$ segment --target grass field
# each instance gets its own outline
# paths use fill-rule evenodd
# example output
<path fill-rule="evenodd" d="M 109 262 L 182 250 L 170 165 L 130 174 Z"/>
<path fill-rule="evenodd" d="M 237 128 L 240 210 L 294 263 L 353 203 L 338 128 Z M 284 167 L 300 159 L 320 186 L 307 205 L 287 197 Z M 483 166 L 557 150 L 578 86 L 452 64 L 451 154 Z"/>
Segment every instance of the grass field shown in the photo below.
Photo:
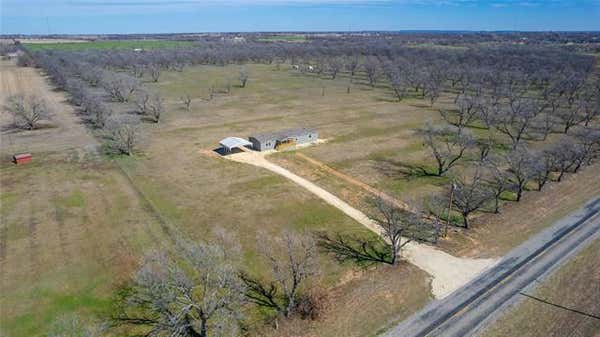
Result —
<path fill-rule="evenodd" d="M 257 40 L 262 41 L 268 41 L 266 42 L 273 41 L 294 42 L 305 42 L 306 40 L 306 36 L 304 35 L 293 35 L 289 34 L 291 35 L 277 35 L 262 37 Z"/>
<path fill-rule="evenodd" d="M 15 132 L 5 126 L 12 120 L 3 112 L 1 117 L 0 180 L 0 336 L 42 336 L 57 317 L 75 312 L 86 318 L 102 317 L 118 284 L 127 280 L 137 264 L 138 256 L 151 249 L 170 244 L 170 240 L 117 166 L 94 151 L 97 142 L 85 129 L 72 107 L 66 103 L 64 94 L 54 90 L 35 69 L 18 67 L 3 60 L 0 64 L 0 101 L 12 94 L 38 95 L 46 100 L 53 113 L 49 128 L 27 132 Z M 23 151 L 32 152 L 33 163 L 17 167 L 10 162 L 10 155 Z"/>
<path fill-rule="evenodd" d="M 114 165 L 93 157 L 78 158 L 76 152 L 67 157 L 62 153 L 37 153 L 34 163 L 21 167 L 5 163 L 0 167 L 2 192 L 0 211 L 2 223 L 0 258 L 2 323 L 0 330 L 5 336 L 37 336 L 43 334 L 56 317 L 74 312 L 93 317 L 100 315 L 108 308 L 116 285 L 126 280 L 136 267 L 137 257 L 144 252 L 169 242 L 154 220 L 139 202 L 134 192 Z"/>
<path fill-rule="evenodd" d="M 524 298 L 515 307 L 510 309 L 479 336 L 482 337 L 497 337 L 522 335 L 525 330 L 530 337 L 560 337 L 564 336 L 583 337 L 595 337 L 600 336 L 600 320 L 528 298 Z M 542 281 L 534 291 L 528 292 L 532 295 L 545 301 L 594 316 L 600 316 L 600 272 L 600 240 L 596 240 L 559 269 L 547 279 Z"/>
<path fill-rule="evenodd" d="M 182 72 L 164 72 L 158 84 L 146 83 L 166 98 L 167 112 L 161 125 L 146 128 L 148 141 L 143 150 L 143 157 L 126 163 L 134 179 L 186 233 L 195 238 L 207 237 L 214 228 L 224 228 L 237 234 L 249 260 L 254 262 L 257 230 L 262 229 L 275 236 L 285 229 L 332 230 L 346 232 L 363 230 L 360 226 L 295 185 L 260 169 L 203 155 L 198 151 L 216 148 L 219 140 L 228 136 L 246 137 L 254 133 L 299 126 L 315 127 L 327 143 L 299 151 L 351 176 L 389 193 L 402 200 L 420 200 L 438 191 L 447 182 L 446 178 L 408 176 L 402 172 L 405 163 L 428 163 L 429 154 L 413 131 L 428 121 L 439 122 L 437 108 L 450 105 L 451 97 L 443 97 L 433 108 L 413 97 L 399 103 L 385 87 L 370 88 L 360 76 L 352 82 L 343 75 L 334 80 L 295 72 L 284 65 L 247 65 L 249 80 L 246 88 L 239 88 L 237 80 L 240 66 L 199 66 L 186 69 Z M 507 221 L 497 235 L 468 244 L 469 234 L 454 233 L 452 239 L 465 244 L 458 249 L 449 243 L 442 246 L 461 255 L 480 256 L 496 256 L 502 251 L 490 243 L 501 242 L 502 249 L 508 249 L 524 239 L 526 235 L 514 236 L 514 229 L 524 227 L 518 219 L 527 207 L 534 204 L 542 210 L 533 226 L 527 227 L 527 233 L 532 234 L 556 218 L 556 214 L 543 211 L 544 203 L 552 202 L 552 192 L 540 194 L 546 197 L 538 201 L 536 192 L 530 192 L 522 203 L 510 206 L 502 216 Z M 380 327 L 409 308 L 417 309 L 430 295 L 420 284 L 427 281 L 413 281 L 410 286 L 418 301 L 407 303 L 408 298 L 391 297 L 390 311 L 385 316 L 378 312 L 378 303 L 367 300 L 374 295 L 366 289 L 382 287 L 385 279 L 371 278 L 367 274 L 357 279 L 350 289 L 339 290 L 365 302 L 361 304 L 366 320 Z M 365 192 L 318 170 L 296 157 L 293 152 L 274 154 L 268 158 L 323 187 L 363 211 Z M 325 285 L 336 287 L 339 280 L 351 270 L 324 259 Z M 326 336 L 336 320 L 343 320 L 342 311 L 331 313 L 331 320 L 325 322 L 308 335 Z M 570 209 L 598 191 L 597 184 L 588 184 L 580 197 L 571 199 L 561 210 Z M 572 189 L 586 185 L 585 177 L 553 186 L 550 190 L 563 188 L 570 195 Z M 217 95 L 209 102 L 209 87 L 231 87 L 230 93 Z M 487 220 L 477 223 L 483 233 L 500 224 L 490 216 Z M 191 111 L 186 111 L 178 99 L 188 93 L 193 99 Z M 408 270 L 403 278 L 424 280 L 425 275 Z M 352 321 L 345 327 L 359 334 L 360 321 Z"/>
<path fill-rule="evenodd" d="M 328 147 L 345 147 L 347 158 L 366 158 L 374 151 L 381 151 L 376 143 L 403 129 L 410 133 L 424 113 L 435 116 L 430 109 L 395 103 L 386 91 L 368 88 L 356 83 L 351 94 L 347 94 L 348 79 L 343 77 L 334 81 L 290 73 L 284 66 L 278 71 L 275 65 L 249 65 L 250 78 L 246 88 L 238 88 L 236 79 L 240 68 L 236 66 L 221 67 L 203 66 L 188 68 L 182 72 L 164 72 L 158 84 L 146 83 L 166 98 L 167 111 L 161 124 L 146 126 L 146 141 L 140 157 L 122 160 L 122 164 L 145 193 L 179 228 L 192 238 L 205 239 L 218 227 L 237 235 L 243 247 L 249 268 L 258 273 L 263 269 L 256 257 L 258 230 L 276 236 L 284 230 L 319 230 L 368 233 L 362 226 L 300 187 L 265 170 L 205 155 L 200 151 L 216 148 L 220 139 L 229 136 L 247 136 L 253 133 L 297 126 L 315 126 L 324 138 L 331 138 L 333 142 L 304 151 L 324 150 Z M 326 336 L 343 333 L 349 336 L 359 336 L 399 319 L 423 305 L 431 297 L 426 273 L 408 265 L 395 272 L 382 268 L 358 274 L 351 265 L 341 266 L 327 257 L 323 257 L 323 286 L 336 288 L 335 299 L 349 304 L 341 306 L 335 302 L 325 321 L 314 322 L 307 335 Z M 231 94 L 217 95 L 210 103 L 207 99 L 210 86 L 225 86 L 231 84 Z M 385 146 L 389 150 L 410 143 L 400 134 Z M 360 304 L 361 318 L 348 320 L 347 307 Z M 193 99 L 191 112 L 184 110 L 178 98 L 188 93 Z M 383 295 L 393 290 L 389 284 L 402 284 L 395 294 Z M 364 146 L 356 145 L 356 140 L 362 138 Z M 351 275 L 353 281 L 339 284 Z M 290 327 L 290 336 L 299 332 Z M 381 294 L 377 289 L 390 289 Z"/>
<path fill-rule="evenodd" d="M 47 43 L 27 43 L 27 41 L 23 41 L 23 45 L 28 49 L 32 51 L 45 50 L 59 50 L 74 51 L 90 49 L 136 49 L 134 48 L 147 49 L 174 48 L 192 45 L 194 42 L 186 41 L 156 40 L 96 40 L 98 41 L 82 42 L 69 42 Z"/>
<path fill-rule="evenodd" d="M 375 91 L 357 88 L 357 96 L 340 108 L 334 104 L 346 91 L 344 80 L 332 81 L 297 76 L 269 66 L 251 66 L 249 87 L 243 89 L 234 87 L 231 95 L 217 95 L 212 102 L 204 102 L 209 87 L 235 80 L 239 67 L 194 67 L 182 72 L 165 72 L 158 84 L 149 84 L 166 97 L 167 113 L 159 125 L 145 124 L 143 147 L 135 157 L 117 159 L 117 164 L 124 168 L 136 186 L 160 213 L 182 233 L 192 239 L 210 240 L 215 229 L 224 229 L 236 236 L 242 244 L 245 263 L 250 272 L 260 274 L 265 269 L 256 254 L 259 230 L 275 237 L 284 230 L 301 231 L 327 230 L 371 234 L 344 214 L 292 183 L 266 171 L 202 154 L 200 150 L 214 148 L 222 137 L 301 125 L 313 125 L 318 119 L 324 133 L 351 132 L 352 125 L 336 131 L 339 115 L 347 114 L 350 121 L 358 119 L 366 121 L 372 113 L 365 102 L 359 112 L 343 111 Z M 76 147 L 81 141 L 63 139 L 64 124 L 70 125 L 69 134 L 77 134 L 74 122 L 77 117 L 54 92 L 40 84 L 30 69 L 5 67 L 1 70 L 9 92 L 37 88 L 46 92 L 62 113 L 54 122 L 54 127 L 40 133 L 13 134 L 14 148 L 32 149 L 36 165 L 20 167 L 6 163 L 2 168 L 3 264 L 2 307 L 12 308 L 3 312 L 2 334 L 9 336 L 40 336 L 51 322 L 64 313 L 77 312 L 87 316 L 102 316 L 116 283 L 130 275 L 140 254 L 158 244 L 168 244 L 169 240 L 163 233 L 152 214 L 108 157 L 85 158 L 81 149 L 67 149 L 65 141 Z M 324 320 L 311 323 L 311 335 L 325 336 L 346 330 L 348 336 L 360 336 L 374 328 L 392 323 L 425 304 L 430 298 L 429 281 L 426 274 L 407 264 L 395 270 L 381 267 L 363 274 L 350 265 L 341 266 L 328 257 L 322 256 L 322 286 L 335 289 L 330 298 L 332 304 Z M 360 319 L 370 322 L 369 327 L 356 320 L 348 321 L 348 304 L 362 306 Z M 190 112 L 182 109 L 177 100 L 187 91 L 195 98 Z M 31 229 L 30 215 L 45 225 Z M 313 98 L 317 104 L 311 108 L 305 105 L 306 98 Z M 289 325 L 290 336 L 304 330 Z M 34 254 L 44 261 L 32 267 Z M 41 229 L 47 238 L 41 242 L 37 233 Z M 320 96 L 325 84 L 327 92 L 325 96 Z M 384 94 L 374 99 L 387 99 Z M 381 104 L 395 107 L 383 100 Z M 265 334 L 279 334 L 267 330 Z"/>
<path fill-rule="evenodd" d="M 352 83 L 344 73 L 334 80 L 295 72 L 284 65 L 246 65 L 250 77 L 245 88 L 238 87 L 239 66 L 198 66 L 162 73 L 159 83 L 148 81 L 144 85 L 164 96 L 166 109 L 160 124 L 143 124 L 143 141 L 137 154 L 130 158 L 89 157 L 77 147 L 86 139 L 74 113 L 61 94 L 43 86 L 33 69 L 13 68 L 3 65 L 1 83 L 6 92 L 40 87 L 62 115 L 54 121 L 55 127 L 35 133 L 2 136 L 16 143 L 15 148 L 35 149 L 36 164 L 24 167 L 2 164 L 2 174 L 2 295 L 3 321 L 1 334 L 9 336 L 40 336 L 48 324 L 60 314 L 75 311 L 93 316 L 106 310 L 113 286 L 129 276 L 140 253 L 170 241 L 155 219 L 154 209 L 187 238 L 210 241 L 215 230 L 225 230 L 235 235 L 242 245 L 245 265 L 249 271 L 260 275 L 265 268 L 257 257 L 257 247 L 265 239 L 256 237 L 261 232 L 277 237 L 284 231 L 320 230 L 370 234 L 358 223 L 295 184 L 267 171 L 205 154 L 207 150 L 214 149 L 222 138 L 300 126 L 314 127 L 329 142 L 299 151 L 400 199 L 423 199 L 446 184 L 445 178 L 407 176 L 401 172 L 405 163 L 427 163 L 428 154 L 413 131 L 428 121 L 439 122 L 438 107 L 449 105 L 450 97 L 443 97 L 434 109 L 414 97 L 398 103 L 384 85 L 371 89 L 359 75 Z M 429 277 L 423 271 L 404 263 L 397 268 L 379 267 L 366 271 L 322 257 L 322 286 L 332 290 L 324 317 L 314 322 L 292 321 L 275 331 L 264 331 L 265 336 L 368 336 L 419 309 L 431 298 Z M 572 177 L 538 199 L 526 195 L 524 202 L 507 208 L 503 216 L 506 221 L 499 235 L 487 237 L 486 230 L 476 231 L 477 239 L 458 231 L 442 248 L 463 255 L 496 254 L 519 240 L 512 231 L 523 224 L 513 222 L 531 206 L 552 208 L 553 193 L 565 193 L 565 199 L 583 186 L 581 198 L 597 192 L 598 184 L 589 184 L 589 169 L 579 177 Z M 364 211 L 364 192 L 315 168 L 288 151 L 268 158 L 321 186 Z M 500 228 L 490 216 L 477 223 L 480 228 Z M 217 94 L 209 101 L 209 88 L 231 88 L 230 94 Z M 179 99 L 188 93 L 193 99 L 191 111 L 185 110 Z M 541 212 L 536 218 L 546 224 L 557 214 Z M 132 107 L 114 104 L 117 113 L 128 113 Z M 565 203 L 573 207 L 581 200 L 574 198 Z M 126 48 L 140 47 L 125 43 Z"/>

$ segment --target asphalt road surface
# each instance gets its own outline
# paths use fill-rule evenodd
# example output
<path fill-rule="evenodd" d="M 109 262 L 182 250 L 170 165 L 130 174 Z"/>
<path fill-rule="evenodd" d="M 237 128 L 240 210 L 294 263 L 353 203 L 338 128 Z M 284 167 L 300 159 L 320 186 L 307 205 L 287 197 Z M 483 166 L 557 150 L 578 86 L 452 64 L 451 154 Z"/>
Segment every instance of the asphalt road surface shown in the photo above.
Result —
<path fill-rule="evenodd" d="M 506 307 L 522 295 L 518 294 L 549 274 L 588 243 L 600 238 L 600 199 L 595 199 L 580 210 L 564 218 L 511 251 L 496 265 L 466 285 L 442 300 L 434 301 L 418 312 L 383 335 L 387 337 L 423 337 L 428 336 L 461 337 L 473 336 Z"/>

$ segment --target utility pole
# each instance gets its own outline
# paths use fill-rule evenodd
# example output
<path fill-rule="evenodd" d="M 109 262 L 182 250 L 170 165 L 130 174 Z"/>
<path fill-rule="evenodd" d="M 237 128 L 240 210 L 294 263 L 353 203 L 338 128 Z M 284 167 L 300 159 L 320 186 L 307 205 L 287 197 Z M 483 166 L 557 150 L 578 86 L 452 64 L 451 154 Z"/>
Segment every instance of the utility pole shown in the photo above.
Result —
<path fill-rule="evenodd" d="M 455 183 L 453 182 L 451 185 L 450 195 L 447 213 L 446 225 L 444 231 L 444 236 L 445 238 L 448 234 L 448 230 L 450 218 L 450 213 L 452 204 L 453 194 L 456 187 Z"/>

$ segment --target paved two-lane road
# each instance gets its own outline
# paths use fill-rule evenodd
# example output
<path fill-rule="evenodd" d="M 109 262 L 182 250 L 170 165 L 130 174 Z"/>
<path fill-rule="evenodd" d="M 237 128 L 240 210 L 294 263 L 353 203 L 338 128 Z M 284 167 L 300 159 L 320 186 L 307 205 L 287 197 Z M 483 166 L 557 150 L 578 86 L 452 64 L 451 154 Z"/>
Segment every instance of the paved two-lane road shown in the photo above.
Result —
<path fill-rule="evenodd" d="M 600 199 L 596 199 L 577 212 L 559 221 L 549 228 L 538 234 L 510 252 L 495 266 L 478 277 L 443 300 L 433 302 L 423 309 L 395 327 L 383 336 L 387 337 L 423 337 L 428 336 L 461 337 L 472 336 L 497 315 L 510 303 L 520 296 L 519 293 L 537 280 L 545 276 L 591 241 L 600 238 Z"/>

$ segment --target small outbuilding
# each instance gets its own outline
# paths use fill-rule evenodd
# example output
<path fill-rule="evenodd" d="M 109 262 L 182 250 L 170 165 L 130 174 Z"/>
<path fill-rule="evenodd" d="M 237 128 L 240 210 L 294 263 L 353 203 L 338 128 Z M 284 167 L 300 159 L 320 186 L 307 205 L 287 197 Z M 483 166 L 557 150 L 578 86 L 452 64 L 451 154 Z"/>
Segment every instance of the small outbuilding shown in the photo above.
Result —
<path fill-rule="evenodd" d="M 32 155 L 29 153 L 23 153 L 19 154 L 15 154 L 13 157 L 13 162 L 16 164 L 23 164 L 28 163 L 32 161 Z"/>
<path fill-rule="evenodd" d="M 247 146 L 252 147 L 253 144 L 247 140 L 242 138 L 236 137 L 227 137 L 219 142 L 222 148 L 224 153 L 231 153 L 235 148 L 242 150 Z"/>
<path fill-rule="evenodd" d="M 302 127 L 303 128 L 296 128 L 283 130 L 279 131 L 256 134 L 249 137 L 249 139 L 253 146 L 253 150 L 262 151 L 276 149 L 303 144 L 310 143 L 318 140 L 318 133 L 315 129 Z"/>

